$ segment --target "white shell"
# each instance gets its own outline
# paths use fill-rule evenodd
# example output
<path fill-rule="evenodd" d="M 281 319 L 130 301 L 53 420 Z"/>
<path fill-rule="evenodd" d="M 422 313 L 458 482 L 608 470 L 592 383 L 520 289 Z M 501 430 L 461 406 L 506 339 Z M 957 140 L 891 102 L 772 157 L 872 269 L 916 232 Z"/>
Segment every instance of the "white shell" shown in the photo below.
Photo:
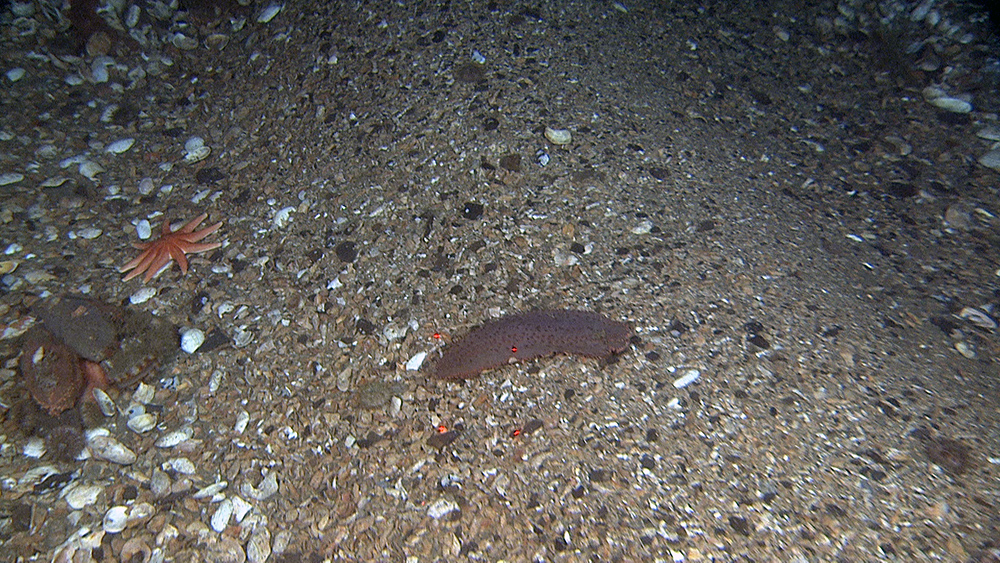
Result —
<path fill-rule="evenodd" d="M 259 486 L 255 487 L 248 482 L 244 482 L 241 488 L 242 494 L 256 500 L 261 501 L 265 500 L 277 492 L 279 488 L 277 480 L 277 476 L 275 472 L 271 470 L 261 482 Z"/>
<path fill-rule="evenodd" d="M 126 152 L 132 147 L 135 142 L 135 138 L 126 138 L 117 140 L 107 145 L 105 149 L 107 153 L 120 154 Z"/>
<path fill-rule="evenodd" d="M 15 183 L 24 179 L 24 175 L 19 173 L 8 173 L 10 172 L 0 174 L 0 186 L 3 186 Z"/>
<path fill-rule="evenodd" d="M 36 459 L 42 457 L 46 452 L 45 442 L 42 438 L 35 436 L 28 439 L 24 447 L 23 452 L 24 456 Z"/>
<path fill-rule="evenodd" d="M 130 298 L 130 302 L 133 304 L 139 304 L 143 303 L 147 301 L 151 298 L 156 295 L 156 289 L 151 287 L 145 286 L 133 294 Z"/>
<path fill-rule="evenodd" d="M 268 6 L 258 15 L 257 20 L 258 23 L 267 23 L 271 21 L 283 8 L 285 4 L 272 4 Z"/>
<path fill-rule="evenodd" d="M 155 427 L 157 420 L 156 414 L 146 413 L 132 417 L 128 420 L 127 425 L 133 431 L 140 434 L 147 432 Z"/>
<path fill-rule="evenodd" d="M 157 513 L 155 507 L 148 503 L 138 503 L 131 507 L 128 512 L 128 524 L 131 525 L 138 523 L 145 522 Z"/>
<path fill-rule="evenodd" d="M 74 486 L 65 493 L 65 499 L 69 505 L 74 510 L 79 510 L 96 502 L 99 495 L 104 490 L 104 486 L 94 485 L 79 485 Z"/>
<path fill-rule="evenodd" d="M 572 140 L 572 136 L 570 131 L 566 129 L 554 129 L 550 127 L 546 127 L 544 133 L 545 137 L 554 144 L 559 145 L 564 145 L 569 144 Z"/>
<path fill-rule="evenodd" d="M 680 389 L 685 387 L 697 380 L 700 376 L 700 370 L 691 368 L 684 371 L 681 376 L 676 379 L 673 383 L 675 388 Z"/>
<path fill-rule="evenodd" d="M 116 406 L 113 400 L 103 389 L 95 388 L 93 394 L 99 408 L 104 416 L 109 417 L 116 415 Z"/>
<path fill-rule="evenodd" d="M 155 395 L 155 388 L 152 386 L 144 382 L 140 382 L 132 396 L 132 399 L 136 402 L 145 405 L 152 403 Z"/>
<path fill-rule="evenodd" d="M 208 146 L 202 146 L 192 151 L 187 152 L 184 157 L 186 162 L 191 163 L 196 163 L 201 161 L 208 157 L 212 149 Z"/>
<path fill-rule="evenodd" d="M 196 469 L 193 463 L 188 458 L 172 458 L 164 464 L 165 468 L 169 468 L 181 474 L 190 475 L 195 473 Z"/>
<path fill-rule="evenodd" d="M 102 528 L 105 532 L 111 534 L 117 534 L 124 530 L 127 524 L 127 507 L 118 505 L 111 508 L 104 515 Z"/>
<path fill-rule="evenodd" d="M 271 549 L 271 540 L 270 533 L 267 528 L 263 526 L 255 527 L 253 533 L 246 546 L 246 555 L 248 563 L 263 563 L 267 561 L 272 552 Z"/>
<path fill-rule="evenodd" d="M 18 67 L 8 70 L 6 74 L 8 79 L 12 82 L 16 82 L 22 78 L 25 74 L 25 69 Z"/>
<path fill-rule="evenodd" d="M 104 169 L 98 164 L 91 161 L 84 161 L 79 164 L 78 171 L 81 175 L 92 181 L 96 181 L 96 175 L 104 171 Z"/>
<path fill-rule="evenodd" d="M 228 487 L 228 481 L 220 481 L 202 488 L 192 495 L 192 498 L 197 499 L 210 498 L 215 496 Z"/>
<path fill-rule="evenodd" d="M 983 166 L 991 169 L 1000 171 L 1000 149 L 995 149 L 986 153 L 977 160 Z"/>
<path fill-rule="evenodd" d="M 997 322 L 984 312 L 978 309 L 970 307 L 964 307 L 958 315 L 962 318 L 968 320 L 977 326 L 985 329 L 992 330 L 997 328 Z"/>
<path fill-rule="evenodd" d="M 234 510 L 235 521 L 238 523 L 242 522 L 251 509 L 253 508 L 251 504 L 238 496 L 234 496 L 232 499 Z"/>
<path fill-rule="evenodd" d="M 234 510 L 232 501 L 228 498 L 220 502 L 218 507 L 211 517 L 211 527 L 217 532 L 223 532 L 228 525 Z"/>
<path fill-rule="evenodd" d="M 90 240 L 94 239 L 98 237 L 102 234 L 102 230 L 98 228 L 90 227 L 86 227 L 76 231 L 76 235 L 86 240 Z"/>
<path fill-rule="evenodd" d="M 189 354 L 193 354 L 203 343 L 205 339 L 205 335 L 204 332 L 196 328 L 191 328 L 184 332 L 181 338 L 181 349 Z"/>
<path fill-rule="evenodd" d="M 138 190 L 141 195 L 149 195 L 154 190 L 155 186 L 151 178 L 145 177 L 139 182 L 138 186 Z M 149 223 L 144 219 L 138 223 L 141 223 L 145 220 L 147 227 Z M 148 233 L 145 238 L 148 238 Z M 140 233 L 140 238 L 143 238 L 141 235 Z M 138 224 L 137 225 L 137 232 L 138 230 Z"/>
<path fill-rule="evenodd" d="M 174 447 L 190 439 L 193 434 L 191 427 L 185 427 L 174 431 L 166 433 L 155 442 L 155 447 L 166 448 Z"/>
<path fill-rule="evenodd" d="M 411 371 L 415 371 L 419 370 L 421 366 L 427 355 L 427 352 L 419 352 L 411 357 L 406 363 L 406 370 Z"/>
<path fill-rule="evenodd" d="M 431 504 L 426 513 L 433 518 L 438 519 L 454 511 L 459 509 L 459 505 L 454 500 L 447 498 L 441 498 Z"/>
<path fill-rule="evenodd" d="M 969 113 L 972 109 L 972 105 L 967 101 L 951 97 L 940 97 L 929 100 L 932 105 L 950 112 L 959 113 Z"/>
<path fill-rule="evenodd" d="M 137 458 L 136 454 L 117 440 L 110 436 L 98 435 L 89 439 L 88 446 L 95 457 L 123 465 L 128 465 L 134 463 Z"/>
<path fill-rule="evenodd" d="M 242 410 L 237 414 L 237 419 L 234 427 L 234 431 L 238 434 L 242 434 L 245 430 L 250 420 L 249 412 Z"/>

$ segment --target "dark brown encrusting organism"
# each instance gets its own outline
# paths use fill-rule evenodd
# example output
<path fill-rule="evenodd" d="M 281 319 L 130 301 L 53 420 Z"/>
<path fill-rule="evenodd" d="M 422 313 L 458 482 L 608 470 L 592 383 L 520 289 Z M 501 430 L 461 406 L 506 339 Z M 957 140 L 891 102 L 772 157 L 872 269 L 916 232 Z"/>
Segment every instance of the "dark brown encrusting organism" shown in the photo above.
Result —
<path fill-rule="evenodd" d="M 523 313 L 488 322 L 470 332 L 463 338 L 448 346 L 436 366 L 436 377 L 443 379 L 461 379 L 476 376 L 482 371 L 509 363 L 562 353 L 596 357 L 603 357 L 623 351 L 628 347 L 633 330 L 630 325 L 612 320 L 594 312 L 566 310 L 548 310 Z"/>

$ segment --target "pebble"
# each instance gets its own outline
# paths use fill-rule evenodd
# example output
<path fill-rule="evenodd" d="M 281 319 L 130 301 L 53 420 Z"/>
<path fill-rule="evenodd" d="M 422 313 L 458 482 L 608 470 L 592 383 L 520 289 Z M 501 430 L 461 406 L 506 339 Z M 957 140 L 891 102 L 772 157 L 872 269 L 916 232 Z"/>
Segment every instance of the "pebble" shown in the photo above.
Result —
<path fill-rule="evenodd" d="M 145 176 L 139 183 L 137 187 L 138 190 L 141 195 L 149 195 L 156 188 L 151 178 Z M 147 220 L 143 219 L 136 225 L 138 233 L 139 225 L 144 221 L 148 227 L 149 223 Z M 140 238 L 145 238 L 141 236 L 141 232 L 140 231 Z M 147 234 L 146 239 L 149 235 Z"/>
<path fill-rule="evenodd" d="M 234 516 L 237 523 L 243 522 L 243 520 L 253 507 L 253 506 L 239 496 L 234 496 L 232 499 L 234 510 Z"/>
<path fill-rule="evenodd" d="M 415 371 L 419 370 L 423 362 L 427 355 L 427 352 L 419 352 L 411 357 L 406 363 L 406 371 Z"/>
<path fill-rule="evenodd" d="M 16 67 L 11 69 L 6 72 L 6 77 L 12 82 L 16 82 L 22 78 L 25 74 L 25 69 L 18 67 Z"/>
<path fill-rule="evenodd" d="M 126 138 L 124 139 L 117 140 L 111 143 L 105 148 L 106 152 L 114 154 L 120 154 L 126 152 L 133 146 L 135 139 L 133 138 Z"/>
<path fill-rule="evenodd" d="M 88 439 L 88 446 L 95 457 L 123 465 L 129 465 L 135 462 L 138 456 L 135 453 L 113 437 L 105 435 L 98 435 Z"/>
<path fill-rule="evenodd" d="M 977 137 L 993 141 L 1000 141 L 1000 127 L 993 125 L 989 125 L 976 132 Z"/>
<path fill-rule="evenodd" d="M 978 161 L 982 166 L 995 170 L 1000 171 L 1000 149 L 993 149 L 980 157 Z"/>
<path fill-rule="evenodd" d="M 271 21 L 283 8 L 285 4 L 271 4 L 264 8 L 260 13 L 257 18 L 257 23 L 267 23 Z"/>
<path fill-rule="evenodd" d="M 99 495 L 104 490 L 103 486 L 91 484 L 89 485 L 81 485 L 71 486 L 65 493 L 65 499 L 72 510 L 79 510 L 96 502 Z"/>
<path fill-rule="evenodd" d="M 234 510 L 233 503 L 230 499 L 227 498 L 220 502 L 218 507 L 211 517 L 210 521 L 212 529 L 220 533 L 224 531 L 228 526 Z"/>
<path fill-rule="evenodd" d="M 144 303 L 154 296 L 156 295 L 156 289 L 148 286 L 140 289 L 130 296 L 129 300 L 132 305 Z"/>
<path fill-rule="evenodd" d="M 102 524 L 104 532 L 111 534 L 117 534 L 124 530 L 127 524 L 127 519 L 128 511 L 127 507 L 118 505 L 111 508 L 105 513 Z"/>
<path fill-rule="evenodd" d="M 116 406 L 113 399 L 102 389 L 96 387 L 93 391 L 94 396 L 100 410 L 104 416 L 109 417 L 116 415 Z"/>
<path fill-rule="evenodd" d="M 86 227 L 75 232 L 76 236 L 83 239 L 87 240 L 91 240 L 98 237 L 103 233 L 102 229 L 91 227 Z"/>
<path fill-rule="evenodd" d="M 140 382 L 132 396 L 132 400 L 137 403 L 145 405 L 151 404 L 155 396 L 156 388 L 144 382 Z"/>
<path fill-rule="evenodd" d="M 544 135 L 551 143 L 558 145 L 565 145 L 572 142 L 572 136 L 570 131 L 566 129 L 554 129 L 550 127 L 545 127 Z"/>
<path fill-rule="evenodd" d="M 454 511 L 459 509 L 459 505 L 453 500 L 449 498 L 441 498 L 431 504 L 427 511 L 428 516 L 430 516 L 435 519 L 439 519 L 449 514 Z"/>
<path fill-rule="evenodd" d="M 696 381 L 700 376 L 700 370 L 696 369 L 689 369 L 682 372 L 682 375 L 673 382 L 674 388 L 681 389 Z"/>
<path fill-rule="evenodd" d="M 24 179 L 24 175 L 19 173 L 4 173 L 0 175 L 0 186 L 4 186 L 19 182 Z"/>
<path fill-rule="evenodd" d="M 270 535 L 269 530 L 263 526 L 257 526 L 248 542 L 246 549 L 247 561 L 251 563 L 264 563 L 271 556 Z"/>
<path fill-rule="evenodd" d="M 244 482 L 241 488 L 241 493 L 246 496 L 259 501 L 265 500 L 274 494 L 278 492 L 277 474 L 271 470 L 264 478 L 258 487 L 255 487 L 248 482 Z"/>
<path fill-rule="evenodd" d="M 155 442 L 155 446 L 161 448 L 167 448 L 174 447 L 190 439 L 193 434 L 193 430 L 189 427 L 185 427 L 180 429 L 166 433 Z"/>
<path fill-rule="evenodd" d="M 45 442 L 41 437 L 33 436 L 27 440 L 24 446 L 23 453 L 26 457 L 37 459 L 43 456 L 46 452 Z"/>
<path fill-rule="evenodd" d="M 98 164 L 91 161 L 84 161 L 79 164 L 78 171 L 81 175 L 92 181 L 96 181 L 96 175 L 104 171 L 104 169 Z"/>
<path fill-rule="evenodd" d="M 205 340 L 205 333 L 199 329 L 195 328 L 191 328 L 184 332 L 181 337 L 181 349 L 188 354 L 193 354 L 202 345 Z"/>
<path fill-rule="evenodd" d="M 990 330 L 996 329 L 998 325 L 997 322 L 984 312 L 978 309 L 970 307 L 964 307 L 958 315 L 962 318 L 968 320 L 978 327 Z"/>
<path fill-rule="evenodd" d="M 200 489 L 191 496 L 195 499 L 212 498 L 228 487 L 228 481 L 220 481 Z"/>
<path fill-rule="evenodd" d="M 242 409 L 237 415 L 236 421 L 234 425 L 234 431 L 238 434 L 242 434 L 245 430 L 250 420 L 250 417 L 248 412 Z"/>
<path fill-rule="evenodd" d="M 164 470 L 171 469 L 176 472 L 186 475 L 192 475 L 196 473 L 195 465 L 188 458 L 173 458 L 165 462 L 163 466 Z"/>
<path fill-rule="evenodd" d="M 631 229 L 631 233 L 638 235 L 647 234 L 651 232 L 653 225 L 651 221 L 647 219 L 642 221 L 636 226 Z"/>
<path fill-rule="evenodd" d="M 157 420 L 156 414 L 151 413 L 146 413 L 129 418 L 127 425 L 130 429 L 139 434 L 147 432 L 155 427 Z"/>
<path fill-rule="evenodd" d="M 968 359 L 976 359 L 976 351 L 971 345 L 964 341 L 957 341 L 954 346 L 957 351 L 964 357 Z"/>

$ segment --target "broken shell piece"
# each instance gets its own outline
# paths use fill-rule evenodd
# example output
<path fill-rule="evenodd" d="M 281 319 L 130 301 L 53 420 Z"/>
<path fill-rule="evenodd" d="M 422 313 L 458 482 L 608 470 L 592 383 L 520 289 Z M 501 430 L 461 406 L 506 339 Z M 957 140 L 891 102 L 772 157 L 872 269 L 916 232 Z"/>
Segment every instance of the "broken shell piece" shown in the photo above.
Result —
<path fill-rule="evenodd" d="M 79 510 L 87 506 L 96 502 L 98 497 L 104 490 L 104 486 L 94 485 L 81 485 L 73 487 L 65 493 L 65 499 L 68 505 L 74 510 Z"/>
<path fill-rule="evenodd" d="M 544 135 L 551 143 L 558 145 L 564 145 L 569 144 L 572 140 L 572 136 L 570 131 L 566 129 L 554 129 L 550 127 L 545 127 Z"/>
<path fill-rule="evenodd" d="M 113 437 L 104 435 L 99 435 L 91 438 L 88 442 L 88 446 L 95 457 L 123 465 L 128 465 L 133 463 L 137 460 L 137 455 Z"/>
<path fill-rule="evenodd" d="M 115 416 L 116 412 L 116 406 L 113 400 L 103 389 L 95 388 L 93 392 L 94 397 L 102 414 L 107 417 Z"/>
<path fill-rule="evenodd" d="M 193 434 L 191 427 L 185 427 L 165 434 L 155 442 L 155 447 L 168 448 L 176 446 L 190 439 Z"/>
<path fill-rule="evenodd" d="M 227 498 L 220 502 L 218 507 L 211 517 L 211 525 L 213 530 L 220 533 L 226 529 L 233 514 L 234 510 L 233 502 Z"/>
<path fill-rule="evenodd" d="M 188 139 L 185 144 L 185 154 L 184 159 L 189 163 L 196 163 L 208 157 L 211 151 L 210 147 L 204 144 L 204 140 L 199 137 L 195 136 Z"/>
<path fill-rule="evenodd" d="M 145 413 L 130 418 L 127 423 L 128 427 L 135 432 L 141 434 L 147 432 L 155 427 L 157 420 L 156 415 L 151 413 Z"/>

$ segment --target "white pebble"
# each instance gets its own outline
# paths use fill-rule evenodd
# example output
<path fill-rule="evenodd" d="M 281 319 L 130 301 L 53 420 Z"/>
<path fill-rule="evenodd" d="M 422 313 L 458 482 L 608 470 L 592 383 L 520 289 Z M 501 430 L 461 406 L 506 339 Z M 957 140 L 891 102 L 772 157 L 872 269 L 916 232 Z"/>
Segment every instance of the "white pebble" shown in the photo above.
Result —
<path fill-rule="evenodd" d="M 439 519 L 449 514 L 454 511 L 459 509 L 458 505 L 454 500 L 447 498 L 441 498 L 431 504 L 427 511 L 428 515 L 435 519 Z"/>
<path fill-rule="evenodd" d="M 242 434 L 245 430 L 250 420 L 249 412 L 242 410 L 237 414 L 237 419 L 234 427 L 234 431 L 238 434 Z"/>
<path fill-rule="evenodd" d="M 995 149 L 986 153 L 979 158 L 978 162 L 983 166 L 991 169 L 1000 171 L 1000 149 Z"/>
<path fill-rule="evenodd" d="M 240 497 L 235 495 L 232 499 L 235 519 L 237 523 L 243 522 L 242 521 L 252 508 L 252 505 Z"/>
<path fill-rule="evenodd" d="M 79 510 L 87 506 L 96 502 L 99 495 L 104 490 L 104 486 L 94 485 L 80 485 L 74 486 L 65 493 L 65 499 L 69 505 L 74 510 Z"/>
<path fill-rule="evenodd" d="M 647 234 L 651 232 L 653 225 L 651 221 L 647 219 L 642 221 L 636 226 L 631 229 L 631 233 L 638 235 Z"/>
<path fill-rule="evenodd" d="M 24 446 L 23 453 L 26 457 L 37 459 L 43 456 L 46 452 L 45 441 L 41 438 L 36 436 L 28 439 Z"/>
<path fill-rule="evenodd" d="M 406 363 L 406 371 L 415 371 L 419 370 L 421 366 L 427 355 L 427 352 L 419 352 L 411 357 Z"/>
<path fill-rule="evenodd" d="M 135 138 L 126 138 L 117 140 L 107 145 L 105 150 L 109 153 L 118 154 L 124 153 L 132 147 L 135 141 Z"/>
<path fill-rule="evenodd" d="M 76 231 L 76 235 L 81 238 L 88 240 L 94 239 L 98 237 L 102 234 L 102 230 L 98 228 L 88 227 Z"/>
<path fill-rule="evenodd" d="M 221 502 L 211 518 L 211 525 L 214 531 L 222 533 L 227 527 L 234 511 L 232 501 L 227 498 Z"/>
<path fill-rule="evenodd" d="M 141 195 L 149 195 L 156 188 L 151 178 L 145 177 L 139 182 L 138 186 L 138 190 Z M 146 222 L 148 226 L 148 221 L 146 221 Z"/>
<path fill-rule="evenodd" d="M 19 173 L 8 173 L 10 172 L 0 174 L 0 186 L 4 186 L 18 182 L 24 179 L 24 175 Z"/>
<path fill-rule="evenodd" d="M 992 330 L 996 329 L 998 325 L 991 317 L 984 312 L 978 309 L 970 307 L 964 307 L 958 315 L 962 318 L 968 320 L 977 326 L 985 329 Z"/>
<path fill-rule="evenodd" d="M 283 8 L 285 4 L 272 4 L 268 6 L 258 15 L 257 20 L 258 23 L 267 23 L 271 21 Z"/>
<path fill-rule="evenodd" d="M 130 429 L 139 434 L 147 432 L 155 427 L 157 420 L 156 414 L 151 413 L 146 413 L 129 418 L 127 425 Z"/>
<path fill-rule="evenodd" d="M 134 463 L 137 458 L 136 454 L 113 437 L 102 435 L 98 435 L 88 439 L 88 446 L 95 457 L 123 465 L 128 465 Z"/>
<path fill-rule="evenodd" d="M 196 328 L 191 328 L 184 332 L 181 338 L 181 349 L 189 354 L 193 354 L 203 343 L 205 339 L 205 335 L 204 332 Z"/>
<path fill-rule="evenodd" d="M 25 69 L 18 67 L 16 67 L 6 72 L 7 79 L 12 82 L 16 82 L 22 78 L 25 74 Z"/>
<path fill-rule="evenodd" d="M 152 403 L 155 395 L 155 387 L 144 382 L 140 382 L 132 396 L 133 401 L 142 405 L 147 405 Z"/>
<path fill-rule="evenodd" d="M 132 304 L 139 304 L 144 303 L 154 296 L 156 295 L 156 289 L 147 286 L 142 288 L 129 297 Z"/>
<path fill-rule="evenodd" d="M 99 164 L 89 161 L 84 161 L 79 164 L 78 171 L 83 176 L 92 181 L 96 181 L 96 175 L 104 171 L 104 170 Z"/>
<path fill-rule="evenodd" d="M 685 387 L 697 380 L 700 376 L 700 370 L 696 369 L 688 369 L 683 372 L 681 376 L 676 379 L 673 383 L 675 388 L 680 389 Z"/>
<path fill-rule="evenodd" d="M 195 492 L 192 496 L 192 498 L 197 499 L 213 498 L 228 487 L 228 481 L 223 480 L 204 487 Z"/>
<path fill-rule="evenodd" d="M 178 473 L 187 475 L 191 475 L 195 473 L 196 469 L 192 461 L 186 458 L 173 458 L 164 463 L 164 470 L 169 468 Z"/>
<path fill-rule="evenodd" d="M 184 427 L 184 428 L 166 433 L 155 442 L 155 446 L 161 448 L 167 448 L 174 447 L 190 439 L 193 434 L 191 427 Z"/>

